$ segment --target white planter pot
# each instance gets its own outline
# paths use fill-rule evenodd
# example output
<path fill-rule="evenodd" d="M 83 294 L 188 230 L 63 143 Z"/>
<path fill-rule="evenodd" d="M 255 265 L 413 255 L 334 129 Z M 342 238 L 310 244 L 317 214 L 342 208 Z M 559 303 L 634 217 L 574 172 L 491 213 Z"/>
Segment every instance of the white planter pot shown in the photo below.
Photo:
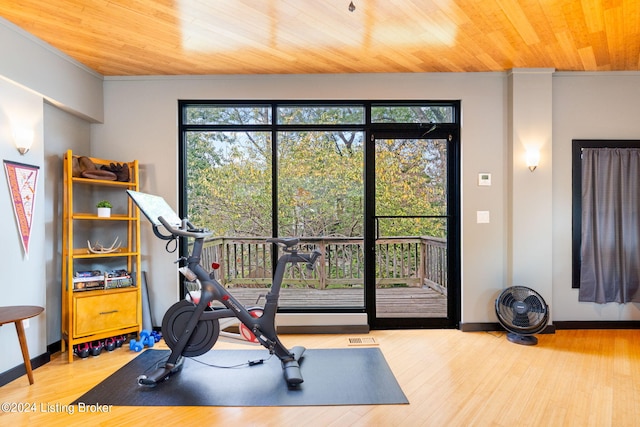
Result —
<path fill-rule="evenodd" d="M 97 213 L 98 217 L 110 217 L 111 212 L 111 208 L 99 207 L 101 208 L 97 208 Z"/>

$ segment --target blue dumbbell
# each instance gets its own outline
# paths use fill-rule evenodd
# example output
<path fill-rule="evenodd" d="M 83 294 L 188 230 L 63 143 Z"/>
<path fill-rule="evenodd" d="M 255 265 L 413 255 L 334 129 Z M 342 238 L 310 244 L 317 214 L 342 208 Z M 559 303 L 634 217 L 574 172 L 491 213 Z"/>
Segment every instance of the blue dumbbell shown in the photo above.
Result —
<path fill-rule="evenodd" d="M 140 340 L 136 341 L 135 339 L 131 339 L 129 346 L 130 350 L 138 352 L 142 350 L 145 347 L 153 347 L 154 343 L 154 339 L 149 331 L 143 330 L 140 334 Z"/>
<path fill-rule="evenodd" d="M 136 341 L 135 339 L 131 339 L 129 344 L 129 348 L 130 350 L 138 352 L 142 350 L 144 346 L 141 341 Z"/>
<path fill-rule="evenodd" d="M 154 338 L 149 331 L 143 330 L 141 333 L 141 340 L 144 346 L 149 347 L 153 347 L 153 346 L 155 342 Z"/>
<path fill-rule="evenodd" d="M 153 331 L 152 330 L 151 335 L 156 343 L 160 341 L 162 338 L 162 333 L 158 331 Z"/>

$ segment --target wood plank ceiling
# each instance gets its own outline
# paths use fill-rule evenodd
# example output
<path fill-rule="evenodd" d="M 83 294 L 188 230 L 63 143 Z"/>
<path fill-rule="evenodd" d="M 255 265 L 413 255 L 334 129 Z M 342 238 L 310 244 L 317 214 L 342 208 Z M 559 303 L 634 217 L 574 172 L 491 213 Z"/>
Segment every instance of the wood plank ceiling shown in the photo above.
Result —
<path fill-rule="evenodd" d="M 480 72 L 539 67 L 579 71 L 638 71 L 640 64 L 640 0 L 352 0 L 356 10 L 349 11 L 349 0 L 1 0 L 0 16 L 11 22 L 103 75 L 166 75 L 309 73 Z"/>

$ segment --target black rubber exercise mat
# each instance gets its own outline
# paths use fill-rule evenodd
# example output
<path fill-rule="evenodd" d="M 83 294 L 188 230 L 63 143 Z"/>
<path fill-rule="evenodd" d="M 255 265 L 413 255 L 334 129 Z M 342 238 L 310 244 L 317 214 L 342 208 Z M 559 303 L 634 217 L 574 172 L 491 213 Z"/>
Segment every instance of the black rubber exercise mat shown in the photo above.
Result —
<path fill-rule="evenodd" d="M 181 372 L 152 388 L 138 386 L 137 376 L 151 371 L 168 357 L 169 351 L 148 349 L 72 403 L 124 406 L 295 406 L 409 404 L 379 348 L 348 348 L 343 349 L 311 349 L 306 351 L 300 363 L 304 382 L 296 388 L 289 388 L 284 379 L 279 358 L 270 356 L 266 350 L 213 350 L 194 359 L 186 359 Z M 261 360 L 265 362 L 247 367 L 247 362 Z"/>

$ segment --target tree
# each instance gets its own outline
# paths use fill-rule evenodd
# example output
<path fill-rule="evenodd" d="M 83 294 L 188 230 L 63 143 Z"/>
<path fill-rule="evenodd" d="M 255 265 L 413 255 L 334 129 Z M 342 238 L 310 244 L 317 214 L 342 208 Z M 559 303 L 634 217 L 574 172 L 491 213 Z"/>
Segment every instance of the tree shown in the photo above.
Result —
<path fill-rule="evenodd" d="M 363 236 L 363 170 L 364 160 L 363 143 L 364 131 L 357 128 L 364 122 L 364 109 L 360 107 L 328 106 L 279 106 L 276 120 L 283 126 L 277 133 L 277 166 L 278 226 L 280 235 L 313 236 Z M 200 130 L 187 132 L 187 181 L 188 215 L 192 222 L 207 227 L 219 236 L 272 236 L 272 132 L 252 129 L 252 126 L 270 125 L 273 120 L 269 106 L 196 105 L 187 109 L 185 121 L 203 127 L 210 125 L 223 125 L 219 130 Z M 376 157 L 376 199 L 378 215 L 446 215 L 446 141 L 416 139 L 379 141 Z M 372 116 L 376 121 L 417 122 L 435 122 L 450 121 L 451 108 L 427 106 L 373 107 Z M 443 221 L 397 221 L 391 225 L 385 225 L 384 233 L 399 235 L 423 235 L 444 236 Z M 345 129 L 322 127 L 327 125 L 344 125 Z M 317 129 L 305 129 L 310 125 L 315 125 Z"/>

